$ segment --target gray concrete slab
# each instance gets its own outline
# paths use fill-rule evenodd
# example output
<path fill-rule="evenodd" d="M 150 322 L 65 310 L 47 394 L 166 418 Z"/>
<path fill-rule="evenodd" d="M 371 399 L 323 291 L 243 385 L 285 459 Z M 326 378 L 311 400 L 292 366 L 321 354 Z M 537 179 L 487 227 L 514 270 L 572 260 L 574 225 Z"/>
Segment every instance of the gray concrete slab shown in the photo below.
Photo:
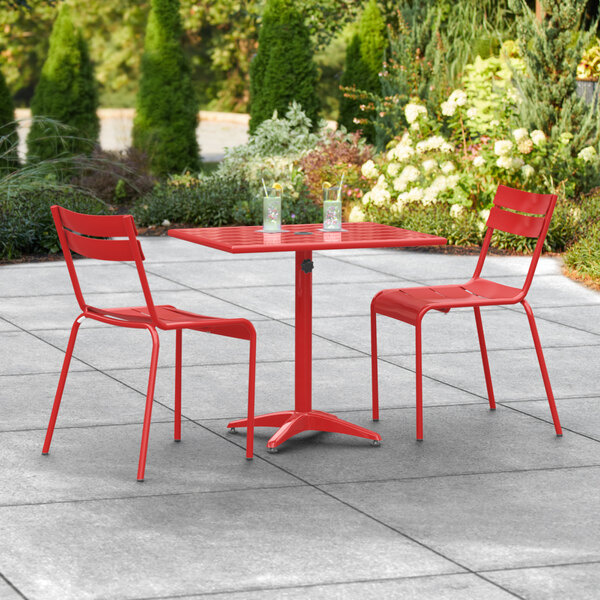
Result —
<path fill-rule="evenodd" d="M 149 366 L 152 346 L 150 335 L 146 330 L 135 330 L 109 326 L 86 328 L 87 322 L 80 328 L 73 355 L 98 369 L 136 368 Z M 249 345 L 247 341 L 199 332 L 187 331 L 183 334 L 183 365 L 247 363 L 249 354 Z M 292 359 L 294 355 L 294 330 L 290 326 L 270 320 L 256 320 L 254 324 L 257 334 L 257 361 L 275 361 Z M 332 342 L 315 338 L 313 345 L 313 357 L 319 358 L 360 356 L 356 351 Z M 175 332 L 160 332 L 159 366 L 175 365 Z M 36 335 L 59 347 L 66 348 L 69 335 L 68 330 L 40 330 Z M 9 332 L 1 335 L 11 336 Z"/>
<path fill-rule="evenodd" d="M 64 357 L 64 352 L 34 335 L 19 330 L 14 332 L 8 331 L 0 333 L 0 365 L 2 365 L 1 375 L 17 375 L 48 372 L 60 372 Z M 74 370 L 89 370 L 88 366 L 73 358 L 70 368 Z M 65 332 L 64 348 L 66 348 L 69 333 Z"/>
<path fill-rule="evenodd" d="M 136 481 L 142 424 L 111 426 L 83 427 L 55 429 L 49 455 L 41 455 L 45 431 L 0 432 L 0 443 L 2 447 L 3 465 L 0 475 L 0 506 L 67 502 L 103 498 L 130 498 L 144 496 L 187 494 L 193 492 L 211 492 L 234 489 L 267 488 L 300 484 L 297 479 L 259 459 L 248 461 L 245 457 L 245 450 L 227 440 L 226 435 L 216 435 L 207 429 L 188 422 L 182 423 L 182 442 L 173 442 L 173 423 L 155 422 L 151 426 L 144 483 Z"/>
<path fill-rule="evenodd" d="M 452 474 L 523 471 L 533 469 L 552 469 L 594 464 L 600 465 L 600 450 L 597 442 L 575 434 L 557 438 L 551 425 L 525 415 L 504 409 L 493 412 L 483 405 L 428 407 L 424 412 L 424 442 L 416 442 L 414 409 L 393 409 L 382 411 L 379 422 L 373 422 L 368 411 L 337 413 L 340 417 L 379 433 L 383 439 L 380 447 L 374 447 L 365 439 L 333 433 L 311 432 L 296 436 L 280 446 L 277 454 L 266 453 L 266 442 L 275 430 L 271 428 L 256 428 L 256 451 L 272 463 L 312 484 L 319 485 L 333 482 L 372 481 L 434 477 Z M 201 421 L 216 432 L 224 431 L 225 421 Z M 351 452 L 352 460 L 344 460 Z"/>
<path fill-rule="evenodd" d="M 594 562 L 587 564 L 569 565 L 559 566 L 509 570 L 494 572 L 486 572 L 485 577 L 528 600 L 555 600 L 569 598 L 580 600 L 597 600 L 600 587 L 600 563 Z"/>
<path fill-rule="evenodd" d="M 16 331 L 19 329 L 16 327 L 11 323 L 5 320 L 0 315 L 0 332 L 9 331 Z"/>
<path fill-rule="evenodd" d="M 565 307 L 566 308 L 557 307 L 549 309 L 536 309 L 536 319 L 544 319 L 576 328 L 582 331 L 585 331 L 600 335 L 600 305 L 587 305 L 589 306 Z"/>
<path fill-rule="evenodd" d="M 96 371 L 72 371 L 68 376 L 63 395 L 57 427 L 88 427 L 98 425 L 133 423 L 142 423 L 144 414 L 146 386 L 140 386 L 141 392 L 136 391 L 106 375 Z M 4 376 L 0 376 L 0 431 L 11 431 L 41 429 L 46 430 L 59 378 L 59 373 Z M 153 412 L 153 421 L 173 421 L 173 412 L 156 403 Z M 172 406 L 172 393 L 168 406 Z"/>
<path fill-rule="evenodd" d="M 600 347 L 596 345 L 591 346 L 575 345 L 571 347 L 550 347 L 543 350 L 553 391 L 556 397 L 600 396 L 600 380 L 596 377 L 591 377 L 590 373 L 596 373 L 600 360 Z M 535 350 L 506 350 L 490 350 L 488 354 L 495 396 L 498 402 L 525 399 L 539 399 L 546 396 Z M 458 353 L 428 354 L 423 357 L 423 371 L 425 375 L 440 381 L 482 396 L 486 395 L 485 381 L 479 352 L 462 352 Z M 386 360 L 398 364 L 414 371 L 414 358 L 409 356 L 387 356 Z"/>
<path fill-rule="evenodd" d="M 439 575 L 431 577 L 427 576 L 386 581 L 371 581 L 341 584 L 316 585 L 288 588 L 264 589 L 253 591 L 218 593 L 210 596 L 216 599 L 225 598 L 251 600 L 307 600 L 363 600 L 367 598 L 400 598 L 404 600 L 479 600 L 483 598 L 491 600 L 510 600 L 514 595 L 475 575 L 455 574 L 457 575 Z M 181 600 L 200 600 L 206 596 L 183 596 Z"/>
<path fill-rule="evenodd" d="M 223 365 L 188 366 L 183 368 L 182 383 L 183 413 L 191 419 L 231 419 L 245 416 L 247 404 L 247 366 L 243 364 Z M 330 411 L 367 410 L 371 408 L 370 358 L 335 358 L 315 360 L 313 366 L 313 392 L 312 401 L 314 409 Z M 294 363 L 290 360 L 277 362 L 258 363 L 256 381 L 256 414 L 290 409 L 294 408 Z M 380 376 L 380 393 L 386 408 L 405 406 L 414 406 L 414 375 L 405 369 L 382 361 L 379 368 Z M 469 403 L 488 403 L 485 399 L 426 378 L 424 385 L 426 405 Z M 155 398 L 168 406 L 172 406 L 174 385 L 174 370 L 171 366 L 158 369 Z M 144 394 L 146 389 L 148 373 L 147 369 L 120 369 L 106 371 L 109 375 Z"/>
<path fill-rule="evenodd" d="M 532 567 L 596 561 L 600 561 L 600 523 L 593 517 L 600 509 L 600 467 L 577 468 L 459 476 L 396 482 L 343 484 L 324 486 L 324 490 L 346 503 L 370 515 L 473 570 Z"/>
<path fill-rule="evenodd" d="M 459 567 L 318 491 L 304 486 L 286 489 L 242 490 L 205 494 L 170 495 L 147 498 L 0 508 L 0 514 L 4 523 L 0 546 L 4 574 L 31 600 L 79 600 L 83 598 L 130 598 L 175 596 L 202 592 L 237 591 L 276 584 L 289 586 L 326 583 L 369 578 L 374 574 L 386 577 L 461 572 Z M 79 548 L 77 554 L 72 553 L 73 544 Z"/>
<path fill-rule="evenodd" d="M 423 353 L 479 351 L 479 344 L 474 315 L 472 309 L 462 311 L 452 311 L 446 314 L 434 310 L 427 314 L 422 323 Z M 492 308 L 482 310 L 482 316 L 487 348 L 491 350 L 496 349 L 510 349 L 533 348 L 533 341 L 525 312 Z M 318 318 L 313 320 L 313 333 L 332 341 L 349 346 L 366 353 L 370 353 L 371 335 L 370 318 L 365 315 L 350 317 Z M 378 352 L 380 356 L 399 354 L 414 354 L 415 350 L 414 327 L 399 321 L 379 315 L 377 321 Z M 600 345 L 600 336 L 567 326 L 543 319 L 539 319 L 537 324 L 540 337 L 545 347 L 571 346 L 575 344 Z M 285 320 L 292 325 L 294 320 Z"/>

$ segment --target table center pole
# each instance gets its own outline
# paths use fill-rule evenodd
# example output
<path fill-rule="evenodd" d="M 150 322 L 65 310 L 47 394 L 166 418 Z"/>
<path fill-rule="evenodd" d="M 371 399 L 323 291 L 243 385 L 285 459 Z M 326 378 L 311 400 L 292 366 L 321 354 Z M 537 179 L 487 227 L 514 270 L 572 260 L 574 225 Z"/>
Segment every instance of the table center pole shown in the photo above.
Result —
<path fill-rule="evenodd" d="M 298 250 L 296 254 L 295 277 L 295 411 L 306 412 L 312 410 L 312 250 Z"/>

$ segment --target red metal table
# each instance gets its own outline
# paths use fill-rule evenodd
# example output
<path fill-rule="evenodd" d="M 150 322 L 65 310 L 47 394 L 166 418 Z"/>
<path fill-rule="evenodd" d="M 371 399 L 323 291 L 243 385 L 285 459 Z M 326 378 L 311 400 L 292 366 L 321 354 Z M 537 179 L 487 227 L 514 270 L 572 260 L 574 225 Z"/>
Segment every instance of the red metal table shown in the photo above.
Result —
<path fill-rule="evenodd" d="M 267 448 L 272 452 L 283 442 L 300 432 L 311 430 L 341 433 L 361 437 L 379 442 L 382 438 L 378 433 L 341 419 L 332 414 L 312 409 L 312 250 L 443 245 L 447 240 L 441 237 L 374 223 L 344 223 L 342 232 L 323 232 L 320 225 L 283 225 L 283 233 L 263 233 L 260 226 L 182 229 L 169 230 L 169 236 L 232 253 L 278 252 L 291 251 L 296 253 L 295 270 L 295 409 L 255 416 L 255 426 L 278 427 L 278 431 L 268 441 Z M 228 428 L 245 427 L 246 419 L 229 422 Z"/>

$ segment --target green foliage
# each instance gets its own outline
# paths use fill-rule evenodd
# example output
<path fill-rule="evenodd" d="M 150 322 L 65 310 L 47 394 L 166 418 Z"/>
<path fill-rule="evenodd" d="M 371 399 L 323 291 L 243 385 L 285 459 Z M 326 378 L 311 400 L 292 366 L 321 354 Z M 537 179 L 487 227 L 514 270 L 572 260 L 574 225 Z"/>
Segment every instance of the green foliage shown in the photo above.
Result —
<path fill-rule="evenodd" d="M 573 156 L 588 144 L 597 145 L 600 137 L 600 113 L 576 94 L 576 71 L 583 52 L 593 37 L 592 31 L 586 32 L 579 31 L 587 0 L 544 0 L 541 5 L 548 11 L 546 16 L 540 24 L 523 0 L 511 0 L 512 7 L 519 13 L 518 26 L 519 48 L 526 66 L 526 74 L 515 73 L 515 81 L 522 97 L 520 122 L 527 126 L 542 130 L 555 141 L 565 134 L 572 136 L 571 148 Z"/>
<path fill-rule="evenodd" d="M 356 92 L 363 89 L 367 83 L 368 77 L 368 72 L 366 66 L 362 60 L 360 48 L 360 37 L 356 32 L 351 39 L 346 50 L 346 56 L 344 70 L 340 82 L 340 94 L 338 123 L 349 131 L 357 131 L 361 126 L 358 120 L 360 113 L 360 106 L 361 102 Z"/>
<path fill-rule="evenodd" d="M 17 148 L 18 148 L 17 124 L 14 120 L 14 108 L 11 96 L 2 73 L 0 70 L 0 173 L 17 168 L 19 164 Z"/>
<path fill-rule="evenodd" d="M 597 221 L 587 236 L 580 238 L 579 241 L 569 248 L 564 257 L 565 264 L 571 269 L 575 271 L 577 275 L 584 277 L 590 278 L 596 285 L 600 285 L 600 225 Z"/>
<path fill-rule="evenodd" d="M 583 54 L 580 63 L 578 64 L 576 73 L 577 79 L 598 80 L 600 76 L 600 39 L 595 38 L 594 44 L 589 47 Z"/>
<path fill-rule="evenodd" d="M 238 178 L 224 177 L 217 174 L 198 178 L 187 174 L 182 176 L 173 176 L 165 183 L 157 184 L 151 192 L 137 201 L 132 211 L 137 224 L 141 226 L 160 225 L 166 222 L 186 224 L 205 227 L 228 225 L 233 222 L 233 210 L 236 203 L 247 201 L 251 198 L 248 186 L 244 181 Z"/>
<path fill-rule="evenodd" d="M 267 0 L 260 31 L 258 52 L 251 64 L 250 71 L 250 132 L 254 133 L 260 124 L 271 117 L 275 110 L 282 114 L 293 100 L 298 102 L 316 128 L 320 102 L 315 90 L 318 77 L 309 32 L 299 11 L 290 0 Z"/>
<path fill-rule="evenodd" d="M 32 115 L 49 117 L 70 127 L 73 131 L 69 138 L 63 137 L 63 145 L 60 151 L 72 155 L 91 152 L 92 147 L 98 141 L 99 129 L 99 122 L 96 112 L 98 105 L 97 87 L 86 43 L 81 33 L 73 25 L 68 5 L 62 3 L 51 34 L 49 51 L 31 105 Z M 34 120 L 28 136 L 28 159 L 33 162 L 56 157 L 57 148 L 53 140 L 49 138 L 44 123 Z"/>
<path fill-rule="evenodd" d="M 385 32 L 385 23 L 376 0 L 369 0 L 366 6 L 359 22 L 360 52 L 361 57 L 368 71 L 369 78 L 366 82 L 368 91 L 374 91 L 379 89 L 379 73 L 381 70 L 384 52 L 387 42 Z"/>
<path fill-rule="evenodd" d="M 58 204 L 68 209 L 89 214 L 107 214 L 106 205 L 98 200 L 77 190 L 65 188 L 53 189 L 42 185 L 37 187 L 19 190 L 13 189 L 11 194 L 7 195 L 0 184 L 0 259 L 13 259 L 25 254 L 43 254 L 59 252 L 59 244 L 50 209 L 51 205 Z"/>
<path fill-rule="evenodd" d="M 137 108 L 133 131 L 133 146 L 148 154 L 153 174 L 160 176 L 190 170 L 197 171 L 200 166 L 199 149 L 195 131 L 198 121 L 198 105 L 191 81 L 190 65 L 183 53 L 180 43 L 182 31 L 178 0 L 153 0 L 147 27 L 144 54 L 142 59 L 140 89 L 137 98 Z"/>

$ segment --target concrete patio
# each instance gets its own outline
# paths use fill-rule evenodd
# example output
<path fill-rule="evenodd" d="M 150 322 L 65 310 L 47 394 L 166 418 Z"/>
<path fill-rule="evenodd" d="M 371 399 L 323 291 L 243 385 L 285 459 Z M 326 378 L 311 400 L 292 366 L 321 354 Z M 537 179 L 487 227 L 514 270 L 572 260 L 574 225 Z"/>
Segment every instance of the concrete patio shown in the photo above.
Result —
<path fill-rule="evenodd" d="M 149 334 L 87 322 L 81 328 L 50 454 L 42 457 L 41 448 L 71 324 L 78 308 L 62 261 L 0 266 L 0 600 L 105 599 L 365 599 L 598 599 L 600 591 L 600 294 L 561 276 L 559 259 L 542 257 L 529 297 L 538 325 L 564 431 L 562 439 L 555 436 L 525 313 L 517 307 L 488 309 L 482 312 L 499 410 L 489 411 L 474 319 L 471 311 L 429 314 L 424 323 L 425 442 L 415 442 L 413 328 L 396 321 L 380 318 L 380 360 L 381 421 L 372 423 L 370 415 L 369 301 L 379 289 L 468 279 L 477 257 L 379 249 L 318 252 L 314 256 L 313 405 L 382 433 L 382 446 L 338 434 L 307 433 L 287 441 L 277 454 L 267 454 L 265 444 L 273 430 L 257 429 L 254 461 L 244 459 L 245 432 L 227 433 L 227 420 L 245 415 L 248 343 L 194 332 L 184 333 L 183 443 L 173 443 L 174 334 L 163 333 L 145 483 L 135 481 L 150 352 Z M 293 407 L 293 254 L 232 255 L 168 238 L 142 239 L 154 300 L 213 316 L 250 318 L 258 331 L 257 414 Z M 133 267 L 81 259 L 76 263 L 90 302 L 106 307 L 142 304 Z M 527 258 L 493 256 L 484 274 L 510 285 L 522 282 Z"/>

